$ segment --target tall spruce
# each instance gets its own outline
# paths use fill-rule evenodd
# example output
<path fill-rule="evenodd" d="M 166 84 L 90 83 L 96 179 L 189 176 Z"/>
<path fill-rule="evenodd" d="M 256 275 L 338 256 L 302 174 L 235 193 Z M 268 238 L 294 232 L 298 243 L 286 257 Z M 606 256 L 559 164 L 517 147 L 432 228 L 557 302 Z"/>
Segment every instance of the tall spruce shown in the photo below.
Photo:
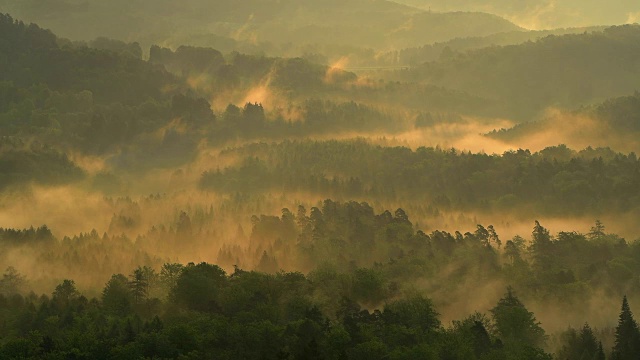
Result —
<path fill-rule="evenodd" d="M 638 325 L 634 319 L 628 303 L 626 294 L 623 299 L 618 325 L 617 324 L 615 335 L 616 335 L 614 348 L 612 354 L 612 359 L 617 360 L 621 360 L 640 359 L 640 332 Z"/>

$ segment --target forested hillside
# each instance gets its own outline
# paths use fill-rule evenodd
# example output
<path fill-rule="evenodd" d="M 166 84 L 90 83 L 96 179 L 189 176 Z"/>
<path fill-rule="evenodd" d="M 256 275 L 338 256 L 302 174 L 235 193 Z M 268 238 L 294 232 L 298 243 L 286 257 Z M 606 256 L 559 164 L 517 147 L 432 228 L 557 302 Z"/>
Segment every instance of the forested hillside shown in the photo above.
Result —
<path fill-rule="evenodd" d="M 637 149 L 637 139 L 640 123 L 639 113 L 640 107 L 640 94 L 636 92 L 632 95 L 612 98 L 600 103 L 585 107 L 572 111 L 561 110 L 550 112 L 535 121 L 531 121 L 519 124 L 509 128 L 502 128 L 498 130 L 494 130 L 487 134 L 489 137 L 514 143 L 529 138 L 544 137 L 550 133 L 572 135 L 579 138 L 577 142 L 588 143 L 594 146 L 600 146 L 614 142 L 618 143 L 618 148 Z"/>
<path fill-rule="evenodd" d="M 589 27 L 565 28 L 558 29 L 531 31 L 522 31 L 502 32 L 485 36 L 460 37 L 444 42 L 439 42 L 423 45 L 419 47 L 408 48 L 400 50 L 395 58 L 398 64 L 415 66 L 427 62 L 455 56 L 457 52 L 462 52 L 496 46 L 504 46 L 521 44 L 530 41 L 535 41 L 551 35 L 559 36 L 569 34 L 577 34 L 588 32 L 603 31 L 606 27 L 604 26 Z"/>
<path fill-rule="evenodd" d="M 329 357 L 359 358 L 363 356 L 412 358 L 416 356 L 482 359 L 496 356 L 509 358 L 550 359 L 543 349 L 550 342 L 543 326 L 527 308 L 512 287 L 501 288 L 499 284 L 512 283 L 530 302 L 547 301 L 544 312 L 570 311 L 578 322 L 613 314 L 610 308 L 585 316 L 600 292 L 636 294 L 639 290 L 632 274 L 640 265 L 636 247 L 608 232 L 598 220 L 587 235 L 563 231 L 554 236 L 536 221 L 529 246 L 521 236 L 503 243 L 494 227 L 478 225 L 474 232 L 414 232 L 408 215 L 401 209 L 376 214 L 367 203 L 337 203 L 327 199 L 320 208 L 298 208 L 296 215 L 284 208 L 281 217 L 265 215 L 255 219 L 245 255 L 236 243 L 223 246 L 217 258 L 220 265 L 231 268 L 229 275 L 217 265 L 168 263 L 157 258 L 147 266 L 134 267 L 129 276 L 119 273 L 110 277 L 96 300 L 82 296 L 74 280 L 62 280 L 48 296 L 19 296 L 30 280 L 10 266 L 0 282 L 4 341 L 0 350 L 7 358 L 54 358 L 71 354 L 97 358 L 167 356 L 187 355 L 197 358 L 251 358 L 256 356 Z M 132 264 L 145 258 L 157 243 L 181 242 L 184 248 L 205 235 L 192 230 L 190 220 L 182 214 L 175 231 L 150 233 L 133 244 L 124 237 L 101 236 L 95 233 L 57 240 L 46 227 L 24 230 L 0 229 L 3 252 L 35 252 L 40 267 L 64 273 L 63 267 L 81 269 L 86 261 L 94 264 L 93 271 L 82 276 L 84 286 L 102 272 L 123 267 L 109 260 L 116 256 Z M 619 327 L 598 333 L 585 324 L 580 333 L 571 328 L 563 332 L 556 344 L 559 354 L 579 353 L 604 359 L 604 343 L 609 346 L 634 339 L 624 323 L 633 320 L 625 297 Z M 466 317 L 460 316 L 470 309 L 450 296 L 470 290 L 491 295 L 498 299 L 484 313 L 476 312 Z M 249 259 L 255 253 L 255 271 L 242 271 L 237 259 Z M 291 259 L 309 269 L 308 275 L 276 269 L 299 268 Z M 443 324 L 438 309 L 445 309 L 447 318 L 460 319 Z M 255 344 L 248 350 L 239 345 L 249 337 Z M 615 345 L 613 353 L 628 351 Z M 100 248 L 105 255 L 102 259 L 95 256 Z M 434 301 L 420 294 L 426 290 Z"/>
<path fill-rule="evenodd" d="M 517 26 L 497 16 L 484 13 L 434 13 L 384 0 L 313 1 L 309 0 L 299 1 L 252 0 L 239 3 L 230 0 L 210 2 L 199 0 L 189 0 L 177 5 L 168 1 L 140 1 L 129 3 L 67 0 L 55 2 L 50 0 L 44 2 L 5 0 L 0 3 L 0 10 L 54 29 L 63 36 L 88 40 L 102 36 L 128 41 L 135 40 L 149 43 L 165 43 L 177 46 L 187 44 L 224 47 L 228 50 L 261 50 L 281 54 L 295 43 L 302 50 L 302 45 L 329 44 L 333 46 L 350 46 L 379 49 L 415 46 L 434 41 L 444 41 L 457 37 L 485 35 L 520 29 Z M 126 12 L 123 21 L 114 21 Z"/>
<path fill-rule="evenodd" d="M 613 97 L 627 95 L 638 89 L 638 65 L 640 61 L 640 52 L 637 41 L 640 36 L 640 27 L 635 24 L 608 28 L 601 32 L 546 37 L 535 42 L 499 47 L 492 47 L 454 55 L 436 62 L 427 63 L 408 72 L 402 78 L 419 79 L 431 83 L 489 97 L 494 97 L 505 101 L 511 114 L 525 121 L 550 106 L 574 108 Z"/>
<path fill-rule="evenodd" d="M 506 152 L 501 155 L 476 154 L 422 147 L 414 151 L 407 148 L 374 146 L 361 140 L 349 142 L 284 142 L 276 144 L 254 144 L 221 154 L 228 156 L 236 155 L 244 159 L 236 166 L 203 173 L 200 184 L 203 188 L 235 192 L 258 192 L 275 187 L 290 191 L 307 191 L 341 195 L 347 197 L 369 197 L 379 199 L 418 200 L 428 201 L 440 208 L 502 210 L 518 208 L 527 209 L 531 207 L 544 214 L 599 214 L 609 211 L 629 211 L 635 202 L 640 165 L 636 155 L 616 153 L 609 148 L 585 149 L 577 152 L 564 146 L 548 147 L 537 153 L 522 150 Z"/>
<path fill-rule="evenodd" d="M 563 28 L 596 24 L 603 25 L 619 24 L 625 21 L 634 20 L 632 15 L 639 10 L 638 4 L 630 0 L 623 0 L 612 2 L 605 7 L 597 0 L 567 0 L 560 2 L 553 2 L 534 0 L 511 1 L 507 0 L 457 0 L 453 1 L 443 0 L 401 0 L 397 2 L 425 9 L 431 9 L 435 11 L 454 11 L 458 10 L 485 11 L 499 15 L 515 21 L 522 26 L 534 29 Z"/>

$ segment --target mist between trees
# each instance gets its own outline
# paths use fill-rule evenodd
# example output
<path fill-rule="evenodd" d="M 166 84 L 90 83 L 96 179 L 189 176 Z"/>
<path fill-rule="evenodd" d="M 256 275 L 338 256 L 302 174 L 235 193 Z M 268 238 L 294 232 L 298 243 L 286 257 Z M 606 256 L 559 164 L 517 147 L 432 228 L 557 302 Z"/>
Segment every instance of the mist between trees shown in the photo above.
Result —
<path fill-rule="evenodd" d="M 283 347 L 273 351 L 291 351 L 286 332 L 303 330 L 291 326 L 311 326 L 316 332 L 304 346 L 317 346 L 339 328 L 345 337 L 342 351 L 375 351 L 379 354 L 409 351 L 439 357 L 446 351 L 464 351 L 480 358 L 493 352 L 516 356 L 523 351 L 545 358 L 544 351 L 568 351 L 585 337 L 592 337 L 595 352 L 614 345 L 617 307 L 622 293 L 637 297 L 638 287 L 633 274 L 639 265 L 637 245 L 608 232 L 599 220 L 588 233 L 560 232 L 554 236 L 536 220 L 530 236 L 501 239 L 494 226 L 477 225 L 475 230 L 466 233 L 437 231 L 428 234 L 416 229 L 403 209 L 376 213 L 367 203 L 324 201 L 320 207 L 283 209 L 281 216 L 255 215 L 248 235 L 239 227 L 234 239 L 217 247 L 196 229 L 211 218 L 208 213 L 192 217 L 182 211 L 172 228 L 154 229 L 134 240 L 95 232 L 57 240 L 46 226 L 24 230 L 2 229 L 3 264 L 13 260 L 16 265 L 7 269 L 2 280 L 3 302 L 17 310 L 5 313 L 6 320 L 23 313 L 20 327 L 4 326 L 6 337 L 30 333 L 31 343 L 21 343 L 24 351 L 40 355 L 45 342 L 51 351 L 67 351 L 67 341 L 82 318 L 91 323 L 92 343 L 108 345 L 130 354 L 157 354 L 138 342 L 161 336 L 169 351 L 202 351 L 206 345 L 193 338 L 189 349 L 166 338 L 163 332 L 178 326 L 183 331 L 195 331 L 209 320 L 221 326 L 269 326 Z M 171 256 L 188 256 L 190 250 L 214 261 L 184 265 L 170 261 Z M 56 288 L 51 297 L 29 294 L 29 288 Z M 566 323 L 588 323 L 597 329 L 567 330 Z M 403 335 L 396 339 L 388 326 L 401 326 Z M 106 321 L 101 331 L 92 316 L 102 316 Z M 47 333 L 45 323 L 67 332 Z M 132 270 L 128 275 L 117 273 L 125 263 Z M 468 345 L 448 345 L 452 337 Z M 17 345 L 10 342 L 2 349 L 8 351 Z M 60 280 L 73 273 L 78 280 Z M 402 337 L 412 345 L 402 347 Z M 330 351 L 320 347 L 306 351 Z M 231 344 L 228 351 L 240 351 Z M 468 298 L 469 290 L 477 296 Z"/>

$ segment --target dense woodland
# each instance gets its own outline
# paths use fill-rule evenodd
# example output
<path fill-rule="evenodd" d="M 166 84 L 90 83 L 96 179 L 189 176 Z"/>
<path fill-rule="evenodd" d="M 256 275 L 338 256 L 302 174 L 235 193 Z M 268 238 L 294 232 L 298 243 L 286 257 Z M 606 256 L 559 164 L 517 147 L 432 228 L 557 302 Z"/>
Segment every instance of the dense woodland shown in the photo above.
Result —
<path fill-rule="evenodd" d="M 204 172 L 199 184 L 206 189 L 219 189 L 230 192 L 254 192 L 275 187 L 293 191 L 302 190 L 341 195 L 347 197 L 396 198 L 403 199 L 421 197 L 441 209 L 461 209 L 506 210 L 521 206 L 525 208 L 532 206 L 544 214 L 598 213 L 609 211 L 628 211 L 632 209 L 640 180 L 639 163 L 636 155 L 617 153 L 607 148 L 591 148 L 575 151 L 564 146 L 548 147 L 536 153 L 521 149 L 498 155 L 420 147 L 413 152 L 410 148 L 374 146 L 361 139 L 348 142 L 329 141 L 281 142 L 277 144 L 258 143 L 222 152 L 228 156 L 237 155 L 243 159 L 238 166 Z"/>
<path fill-rule="evenodd" d="M 562 232 L 554 236 L 536 221 L 528 247 L 521 236 L 503 243 L 493 226 L 478 226 L 474 233 L 415 232 L 408 216 L 402 209 L 376 214 L 367 203 L 337 203 L 326 199 L 321 209 L 313 207 L 308 216 L 302 206 L 295 215 L 283 208 L 282 216 L 256 216 L 247 249 L 232 245 L 221 249 L 217 262 L 228 265 L 248 256 L 235 251 L 257 254 L 256 271 L 245 271 L 235 263 L 228 274 L 217 265 L 168 263 L 138 266 L 128 275 L 114 273 L 96 298 L 83 297 L 73 280 L 62 280 L 50 295 L 20 295 L 30 281 L 10 266 L 1 281 L 3 355 L 8 358 L 132 358 L 155 357 L 224 358 L 406 358 L 551 359 L 544 350 L 549 338 L 533 312 L 529 311 L 518 295 L 522 292 L 529 301 L 549 301 L 571 309 L 588 307 L 583 301 L 597 292 L 637 294 L 640 290 L 634 275 L 640 267 L 638 246 L 607 232 L 598 220 L 589 233 Z M 154 242 L 139 238 L 131 250 L 117 248 L 132 246 L 129 240 L 89 234 L 57 241 L 46 227 L 24 230 L 0 229 L 4 252 L 17 249 L 31 252 L 40 248 L 40 266 L 84 268 L 83 261 L 92 257 L 95 271 L 101 272 L 121 266 L 94 258 L 96 254 L 140 254 L 146 245 L 176 241 L 190 245 L 199 235 L 192 228 L 189 218 L 183 215 L 174 231 L 152 234 Z M 617 328 L 594 331 L 587 323 L 580 329 L 567 328 L 555 343 L 557 352 L 569 359 L 603 359 L 606 354 L 636 353 L 638 330 L 625 296 Z M 487 313 L 476 313 L 445 325 L 439 318 L 438 304 L 447 305 L 447 296 L 470 286 L 467 282 L 486 283 L 497 278 L 511 285 Z M 418 292 L 420 280 L 441 278 L 429 292 L 443 296 L 432 301 Z M 286 263 L 290 258 L 315 267 L 306 274 L 278 269 L 302 267 Z M 239 345 L 251 338 L 252 347 Z M 611 350 L 603 348 L 603 341 L 613 346 Z"/>
<path fill-rule="evenodd" d="M 225 0 L 209 3 L 191 0 L 182 7 L 163 1 L 147 13 L 148 0 L 134 3 L 63 0 L 44 4 L 0 0 L 0 268 L 5 270 L 0 280 L 0 359 L 26 359 L 634 359 L 640 351 L 640 329 L 631 312 L 640 305 L 640 230 L 636 220 L 640 212 L 640 143 L 634 140 L 640 128 L 638 25 L 528 31 L 495 15 L 471 12 L 438 13 L 386 1 L 252 1 L 242 6 Z M 2 13 L 9 10 L 27 19 L 41 19 L 66 37 Z M 105 14 L 120 12 L 123 5 L 129 15 L 121 27 L 113 27 Z M 73 28 L 90 21 L 96 24 L 80 36 Z"/>
<path fill-rule="evenodd" d="M 605 100 L 612 97 L 627 95 L 637 90 L 635 79 L 640 53 L 637 40 L 640 35 L 640 27 L 636 25 L 624 25 L 588 33 L 545 37 L 535 42 L 529 41 L 522 44 L 497 47 L 489 47 L 462 53 L 454 52 L 438 61 L 426 63 L 408 71 L 402 77 L 406 79 L 419 77 L 435 84 L 505 101 L 506 110 L 514 116 L 525 120 L 552 105 L 573 108 Z"/>

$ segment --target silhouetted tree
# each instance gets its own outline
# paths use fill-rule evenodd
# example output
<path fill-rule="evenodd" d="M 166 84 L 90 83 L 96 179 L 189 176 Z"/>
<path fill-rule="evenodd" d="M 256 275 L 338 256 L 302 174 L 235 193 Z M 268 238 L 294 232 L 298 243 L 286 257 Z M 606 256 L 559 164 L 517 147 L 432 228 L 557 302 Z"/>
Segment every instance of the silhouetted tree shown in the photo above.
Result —
<path fill-rule="evenodd" d="M 117 315 L 122 316 L 126 315 L 130 312 L 132 303 L 134 299 L 126 276 L 119 274 L 114 274 L 106 284 L 102 294 L 102 302 L 104 307 L 107 312 Z"/>
<path fill-rule="evenodd" d="M 506 295 L 499 300 L 497 305 L 491 311 L 495 325 L 496 336 L 501 339 L 504 344 L 510 346 L 528 346 L 534 348 L 544 345 L 546 338 L 545 332 L 537 321 L 533 313 L 527 310 L 526 308 L 516 296 L 512 288 L 508 286 Z"/>
<path fill-rule="evenodd" d="M 615 344 L 612 353 L 612 359 L 617 360 L 626 360 L 637 359 L 640 352 L 640 332 L 638 325 L 634 319 L 628 303 L 626 295 L 623 298 L 619 320 L 615 333 Z"/>

